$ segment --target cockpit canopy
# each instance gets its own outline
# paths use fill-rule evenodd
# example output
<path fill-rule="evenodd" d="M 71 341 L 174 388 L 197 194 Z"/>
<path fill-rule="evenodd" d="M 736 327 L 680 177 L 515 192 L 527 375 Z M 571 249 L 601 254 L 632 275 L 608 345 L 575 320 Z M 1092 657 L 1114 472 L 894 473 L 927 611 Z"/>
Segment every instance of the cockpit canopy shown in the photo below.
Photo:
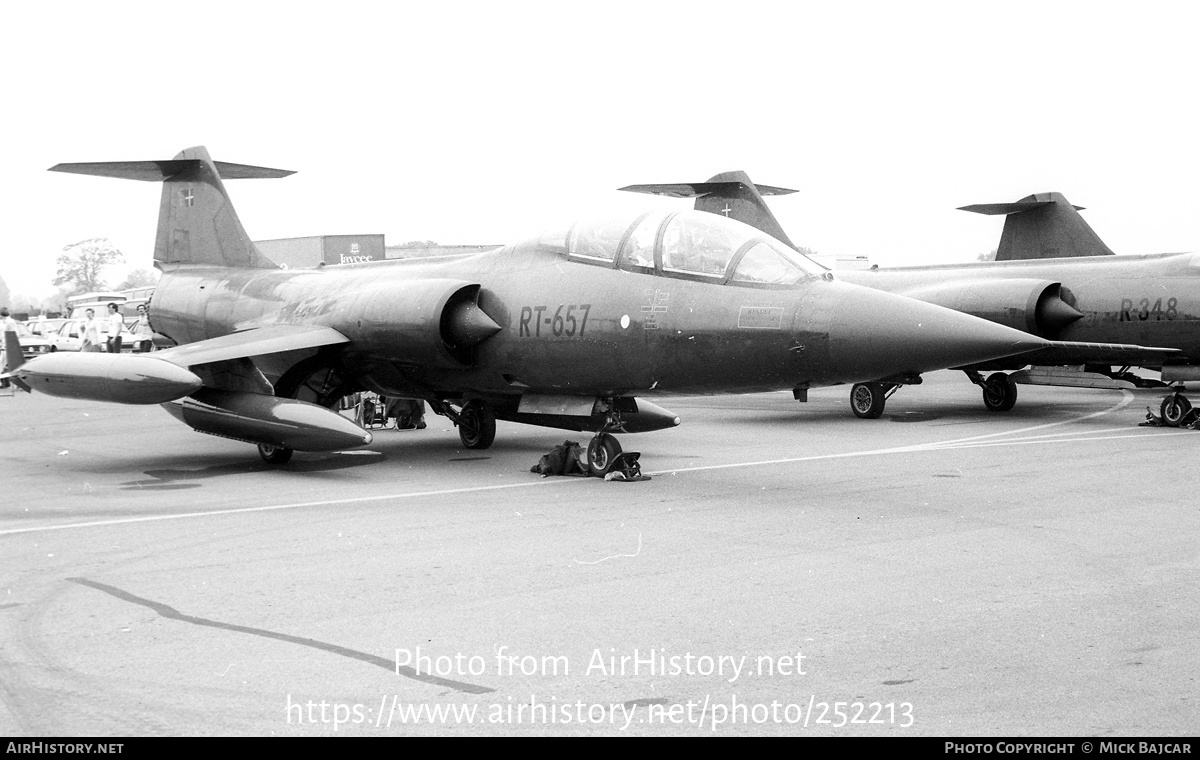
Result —
<path fill-rule="evenodd" d="M 581 262 L 678 278 L 752 286 L 791 286 L 811 278 L 824 276 L 827 270 L 779 241 L 746 224 L 709 213 L 689 210 L 647 212 L 631 220 L 627 217 L 579 221 L 565 231 L 550 231 L 540 237 L 539 244 Z"/>

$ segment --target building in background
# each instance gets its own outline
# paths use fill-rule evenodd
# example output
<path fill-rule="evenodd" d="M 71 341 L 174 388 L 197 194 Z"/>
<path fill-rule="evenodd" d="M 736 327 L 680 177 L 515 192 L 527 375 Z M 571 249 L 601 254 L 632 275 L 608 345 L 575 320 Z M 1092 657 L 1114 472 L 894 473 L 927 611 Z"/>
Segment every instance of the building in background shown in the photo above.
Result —
<path fill-rule="evenodd" d="M 383 234 L 365 234 L 361 235 L 331 235 L 254 241 L 260 252 L 276 263 L 289 268 L 311 268 L 323 264 L 328 265 L 377 261 L 386 258 Z"/>
<path fill-rule="evenodd" d="M 276 263 L 291 268 L 313 268 L 323 264 L 331 265 L 395 259 L 422 258 L 471 254 L 497 249 L 500 245 L 438 245 L 431 242 L 406 243 L 398 246 L 386 246 L 384 236 L 380 234 L 363 235 L 331 235 L 254 241 L 260 252 Z"/>

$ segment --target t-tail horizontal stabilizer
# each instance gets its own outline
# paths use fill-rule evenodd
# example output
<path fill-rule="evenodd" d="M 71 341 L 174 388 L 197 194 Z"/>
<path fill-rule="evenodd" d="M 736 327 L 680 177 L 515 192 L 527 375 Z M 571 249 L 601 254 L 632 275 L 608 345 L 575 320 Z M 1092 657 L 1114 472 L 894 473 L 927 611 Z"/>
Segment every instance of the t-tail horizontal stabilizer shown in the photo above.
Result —
<path fill-rule="evenodd" d="M 202 164 L 201 159 L 172 159 L 170 160 L 73 163 L 61 163 L 51 167 L 49 171 L 133 180 L 161 182 L 185 172 L 197 172 Z M 292 171 L 215 161 L 213 165 L 222 179 L 250 179 L 281 178 L 296 173 Z"/>
<path fill-rule="evenodd" d="M 968 205 L 959 209 L 989 215 L 1007 215 L 996 257 L 997 261 L 1114 255 L 1113 251 L 1100 239 L 1079 213 L 1084 208 L 1071 205 L 1061 193 L 1052 192 L 1030 195 L 1013 203 Z"/>
<path fill-rule="evenodd" d="M 696 198 L 695 209 L 725 216 L 750 225 L 795 248 L 762 197 L 795 193 L 795 190 L 754 184 L 743 170 L 717 174 L 704 183 L 658 184 L 634 185 L 624 187 L 619 190 L 654 194 L 677 198 Z"/>
<path fill-rule="evenodd" d="M 184 150 L 171 160 L 65 163 L 51 167 L 50 171 L 163 183 L 154 259 L 156 267 L 193 264 L 244 269 L 277 269 L 278 265 L 259 252 L 243 228 L 223 184 L 223 179 L 276 178 L 290 176 L 291 171 L 213 161 L 204 147 L 194 147 Z"/>

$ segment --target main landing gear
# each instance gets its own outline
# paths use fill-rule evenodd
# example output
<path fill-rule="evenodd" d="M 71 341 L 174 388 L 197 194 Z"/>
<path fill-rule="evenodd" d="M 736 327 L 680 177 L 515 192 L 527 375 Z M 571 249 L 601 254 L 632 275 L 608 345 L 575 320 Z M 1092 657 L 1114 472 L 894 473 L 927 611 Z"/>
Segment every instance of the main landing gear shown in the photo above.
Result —
<path fill-rule="evenodd" d="M 867 419 L 875 419 L 880 417 L 883 413 L 886 401 L 901 385 L 890 383 L 871 382 L 873 383 L 857 383 L 852 387 L 850 397 L 852 410 L 857 417 Z"/>
<path fill-rule="evenodd" d="M 360 389 L 347 375 L 340 363 L 318 354 L 301 361 L 286 372 L 274 386 L 276 397 L 295 398 L 332 409 L 337 408 L 343 397 Z M 260 457 L 268 464 L 277 465 L 287 464 L 295 450 L 281 446 L 261 443 L 257 445 Z"/>
<path fill-rule="evenodd" d="M 266 463 L 274 465 L 280 465 L 285 464 L 290 461 L 294 452 L 293 449 L 267 444 L 258 444 L 257 446 L 260 456 Z"/>
<path fill-rule="evenodd" d="M 981 387 L 985 407 L 990 411 L 997 412 L 1007 412 L 1013 408 L 1017 399 L 1017 387 L 1006 373 L 1000 372 L 993 373 L 985 379 L 976 371 L 968 370 L 964 373 L 975 384 Z"/>
<path fill-rule="evenodd" d="M 458 414 L 457 422 L 460 440 L 465 448 L 482 450 L 490 447 L 494 441 L 496 432 L 496 420 L 494 412 L 489 405 L 477 399 L 466 403 Z"/>
<path fill-rule="evenodd" d="M 850 398 L 852 410 L 856 416 L 866 419 L 874 419 L 882 416 L 886 402 L 903 384 L 920 384 L 920 377 L 914 377 L 903 383 L 876 382 L 855 384 L 852 388 Z M 968 370 L 964 372 L 971 381 L 982 388 L 984 405 L 991 411 L 1002 412 L 1011 410 L 1016 403 L 1017 395 L 1017 388 L 1008 375 L 1002 372 L 997 372 L 984 379 L 977 371 Z"/>
<path fill-rule="evenodd" d="M 449 401 L 430 401 L 430 406 L 434 412 L 446 417 L 457 426 L 461 443 L 467 449 L 483 450 L 489 448 L 494 441 L 496 433 L 496 417 L 493 408 L 482 399 L 471 399 L 456 409 Z"/>

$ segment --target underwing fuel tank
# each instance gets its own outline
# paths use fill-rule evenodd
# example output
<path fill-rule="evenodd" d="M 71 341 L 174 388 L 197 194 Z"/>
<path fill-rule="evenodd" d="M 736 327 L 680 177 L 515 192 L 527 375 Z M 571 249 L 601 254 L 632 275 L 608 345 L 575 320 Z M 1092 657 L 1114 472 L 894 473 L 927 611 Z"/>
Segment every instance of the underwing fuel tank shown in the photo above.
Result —
<path fill-rule="evenodd" d="M 303 401 L 261 394 L 205 388 L 189 396 L 162 406 L 175 417 L 197 431 L 256 444 L 265 444 L 301 451 L 337 451 L 370 444 L 373 436 L 351 420 L 329 409 Z"/>
<path fill-rule="evenodd" d="M 53 353 L 32 359 L 15 370 L 14 374 L 35 390 L 54 396 L 131 404 L 160 404 L 196 391 L 202 386 L 202 379 L 187 369 L 149 355 L 87 353 Z"/>

